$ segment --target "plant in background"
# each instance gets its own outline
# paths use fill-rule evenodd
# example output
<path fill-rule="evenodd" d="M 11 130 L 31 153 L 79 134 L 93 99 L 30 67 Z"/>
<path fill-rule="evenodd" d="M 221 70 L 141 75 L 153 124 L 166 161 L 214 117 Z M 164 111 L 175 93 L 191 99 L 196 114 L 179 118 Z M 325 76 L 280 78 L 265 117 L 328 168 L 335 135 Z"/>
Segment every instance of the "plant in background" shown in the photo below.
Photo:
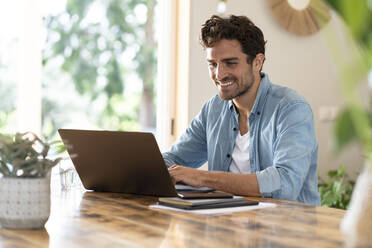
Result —
<path fill-rule="evenodd" d="M 13 136 L 2 134 L 0 132 L 0 177 L 12 177 L 35 178 L 45 177 L 52 168 L 62 160 L 60 157 L 52 159 L 47 158 L 48 154 L 52 147 L 62 143 L 60 141 L 48 142 L 43 141 L 36 135 L 30 132 L 25 133 L 17 133 Z"/>
<path fill-rule="evenodd" d="M 341 0 L 327 0 L 343 18 L 349 29 L 353 39 L 360 44 L 359 55 L 353 58 L 344 53 L 340 42 L 337 38 L 336 28 L 330 29 L 328 34 L 329 50 L 334 58 L 336 67 L 339 71 L 341 87 L 346 101 L 346 107 L 337 118 L 334 133 L 335 140 L 338 150 L 340 150 L 353 141 L 358 141 L 360 144 L 365 157 L 365 164 L 364 169 L 358 177 L 349 207 L 341 223 L 340 227 L 345 237 L 345 247 L 369 247 L 372 243 L 372 232 L 370 227 L 372 220 L 372 123 L 370 117 L 371 105 L 367 106 L 363 103 L 359 93 L 361 83 L 368 77 L 368 73 L 372 73 L 372 2 L 369 0 L 359 0 L 355 1 Z"/>
<path fill-rule="evenodd" d="M 340 15 L 348 26 L 352 38 L 359 46 L 358 57 L 350 58 L 343 53 L 343 49 L 334 28 L 325 33 L 327 37 L 326 41 L 330 43 L 328 46 L 332 56 L 334 57 L 335 65 L 340 75 L 340 81 L 342 89 L 346 102 L 346 106 L 340 113 L 336 121 L 334 129 L 334 142 L 336 151 L 340 151 L 353 141 L 358 141 L 362 146 L 366 161 L 371 165 L 370 168 L 372 171 L 372 120 L 370 112 L 371 106 L 365 106 L 362 102 L 359 92 L 361 84 L 365 80 L 372 68 L 372 6 L 371 1 L 361 0 L 354 1 L 342 0 L 326 0 Z"/>
<path fill-rule="evenodd" d="M 321 198 L 321 205 L 324 206 L 342 209 L 347 209 L 348 205 L 349 205 L 355 182 L 351 180 L 348 180 L 348 176 L 346 170 L 344 166 L 340 166 L 337 170 L 330 170 L 328 173 L 328 179 L 325 181 L 321 179 L 318 187 Z"/>
<path fill-rule="evenodd" d="M 61 80 L 55 77 L 54 67 L 58 67 L 56 72 L 67 78 L 66 83 L 70 84 L 71 79 L 77 97 L 86 99 L 90 103 L 83 112 L 88 112 L 89 121 L 101 129 L 128 130 L 138 129 L 138 125 L 145 130 L 153 130 L 156 124 L 155 107 L 156 94 L 155 85 L 157 62 L 156 49 L 157 43 L 155 33 L 155 16 L 156 0 L 110 0 L 106 1 L 96 0 L 87 1 L 72 0 L 64 2 L 65 7 L 63 12 L 46 16 L 43 23 L 46 30 L 46 41 L 43 51 L 43 63 L 46 73 L 54 76 L 49 80 Z M 58 127 L 69 121 L 69 116 L 63 115 L 63 106 L 72 104 L 67 100 L 56 99 L 49 92 L 56 88 L 46 80 L 43 84 L 43 89 L 47 92 L 43 97 L 43 128 L 43 133 L 49 136 L 56 134 Z M 126 105 L 130 100 L 126 95 L 135 94 L 137 98 L 135 106 L 128 112 L 117 111 L 119 105 Z M 133 86 L 142 92 L 136 93 L 131 93 Z M 137 76 L 139 81 L 133 79 L 133 75 Z M 139 83 L 142 87 L 138 88 Z"/>

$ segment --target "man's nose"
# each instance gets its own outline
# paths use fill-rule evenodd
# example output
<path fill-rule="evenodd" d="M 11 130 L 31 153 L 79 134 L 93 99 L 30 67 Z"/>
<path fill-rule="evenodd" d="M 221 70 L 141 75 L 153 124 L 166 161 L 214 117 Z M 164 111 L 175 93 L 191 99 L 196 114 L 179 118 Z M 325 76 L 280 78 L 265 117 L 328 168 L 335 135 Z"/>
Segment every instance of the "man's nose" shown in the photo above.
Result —
<path fill-rule="evenodd" d="M 216 69 L 216 79 L 220 81 L 221 80 L 226 76 L 227 72 L 223 65 L 218 65 Z"/>

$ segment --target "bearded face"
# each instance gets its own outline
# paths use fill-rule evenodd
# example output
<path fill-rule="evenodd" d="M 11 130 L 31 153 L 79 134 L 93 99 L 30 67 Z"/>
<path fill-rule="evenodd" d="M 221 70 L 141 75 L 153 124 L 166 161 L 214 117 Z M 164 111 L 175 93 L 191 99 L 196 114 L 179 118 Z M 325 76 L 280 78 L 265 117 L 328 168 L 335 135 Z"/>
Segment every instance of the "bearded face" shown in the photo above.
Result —
<path fill-rule="evenodd" d="M 240 43 L 236 40 L 221 40 L 212 47 L 207 49 L 207 58 L 209 69 L 209 73 L 211 78 L 214 82 L 218 89 L 219 95 L 223 100 L 230 100 L 246 94 L 252 87 L 256 79 L 253 70 L 253 65 L 247 62 L 247 55 L 242 52 Z"/>

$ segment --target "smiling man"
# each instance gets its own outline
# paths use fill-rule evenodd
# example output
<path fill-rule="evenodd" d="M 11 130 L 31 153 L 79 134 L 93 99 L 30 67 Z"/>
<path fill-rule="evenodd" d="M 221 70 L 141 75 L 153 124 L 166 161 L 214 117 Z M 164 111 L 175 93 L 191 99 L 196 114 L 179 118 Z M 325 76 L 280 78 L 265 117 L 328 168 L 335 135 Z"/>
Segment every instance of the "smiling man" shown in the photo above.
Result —
<path fill-rule="evenodd" d="M 201 44 L 205 48 L 210 77 L 218 89 L 218 94 L 204 104 L 199 114 L 195 117 L 186 131 L 163 156 L 172 178 L 175 183 L 181 182 L 196 187 L 210 187 L 237 195 L 270 197 L 303 202 L 316 205 L 321 204 L 317 188 L 317 161 L 318 145 L 315 137 L 312 110 L 306 100 L 291 89 L 273 84 L 269 80 L 268 75 L 261 71 L 265 58 L 265 41 L 262 31 L 246 17 L 233 15 L 227 18 L 212 16 L 201 28 Z M 208 160 L 208 171 L 196 170 Z"/>

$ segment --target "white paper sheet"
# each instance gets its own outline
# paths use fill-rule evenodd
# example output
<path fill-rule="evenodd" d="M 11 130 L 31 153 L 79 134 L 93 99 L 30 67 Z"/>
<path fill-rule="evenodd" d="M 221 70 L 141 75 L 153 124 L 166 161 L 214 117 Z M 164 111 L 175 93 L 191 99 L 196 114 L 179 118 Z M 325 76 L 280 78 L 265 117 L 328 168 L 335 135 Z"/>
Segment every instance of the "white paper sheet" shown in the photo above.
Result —
<path fill-rule="evenodd" d="M 250 206 L 235 207 L 223 208 L 208 209 L 194 210 L 187 210 L 170 207 L 159 205 L 150 205 L 149 208 L 155 209 L 159 209 L 175 211 L 188 213 L 205 215 L 214 214 L 220 214 L 237 212 L 244 211 L 259 209 L 274 207 L 277 205 L 274 203 L 270 203 L 260 202 L 258 205 Z"/>

